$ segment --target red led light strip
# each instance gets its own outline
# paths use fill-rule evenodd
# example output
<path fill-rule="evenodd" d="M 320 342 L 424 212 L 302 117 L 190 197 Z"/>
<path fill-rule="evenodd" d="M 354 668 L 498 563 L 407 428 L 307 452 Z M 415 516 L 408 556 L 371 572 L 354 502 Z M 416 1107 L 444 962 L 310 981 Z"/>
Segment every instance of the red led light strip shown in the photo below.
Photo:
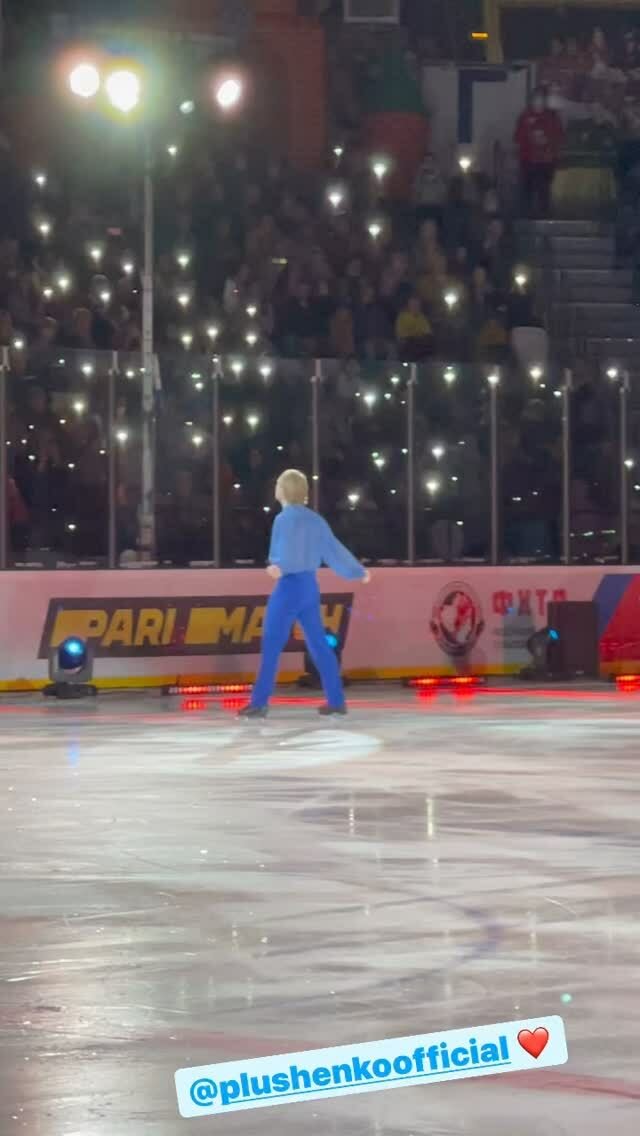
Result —
<path fill-rule="evenodd" d="M 164 693 L 168 695 L 189 696 L 241 694 L 250 692 L 252 688 L 251 684 L 238 683 L 234 684 L 211 684 L 189 685 L 176 685 L 165 688 Z"/>
<path fill-rule="evenodd" d="M 426 676 L 409 679 L 408 684 L 409 688 L 420 690 L 438 688 L 455 688 L 475 686 L 483 684 L 485 679 L 481 676 Z"/>

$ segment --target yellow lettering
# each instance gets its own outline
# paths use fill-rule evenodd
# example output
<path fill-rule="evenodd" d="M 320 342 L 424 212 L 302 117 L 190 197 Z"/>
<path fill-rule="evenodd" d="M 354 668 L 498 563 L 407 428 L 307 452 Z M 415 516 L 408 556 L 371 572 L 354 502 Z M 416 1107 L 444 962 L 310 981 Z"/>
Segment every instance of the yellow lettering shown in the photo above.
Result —
<path fill-rule="evenodd" d="M 249 644 L 262 637 L 263 631 L 263 623 L 265 610 L 264 606 L 258 606 L 252 611 L 245 630 L 242 643 Z"/>
<path fill-rule="evenodd" d="M 246 607 L 240 607 L 233 609 L 229 612 L 225 608 L 217 607 L 209 608 L 195 608 L 191 610 L 185 637 L 185 644 L 191 646 L 205 646 L 217 644 L 222 636 L 231 637 L 233 643 L 241 643 L 246 616 Z"/>
<path fill-rule="evenodd" d="M 325 629 L 333 633 L 334 635 L 339 636 L 344 612 L 344 608 L 342 604 L 336 604 L 331 614 L 329 614 L 328 605 L 322 605 L 322 618 Z"/>
<path fill-rule="evenodd" d="M 115 644 L 119 644 L 123 646 L 131 646 L 133 638 L 133 614 L 131 609 L 117 609 L 113 614 L 108 629 L 103 638 L 103 647 L 107 648 Z"/>
<path fill-rule="evenodd" d="M 177 609 L 171 606 L 166 613 L 163 633 L 161 641 L 163 645 L 169 645 L 172 643 L 176 620 Z"/>
<path fill-rule="evenodd" d="M 163 630 L 164 614 L 160 609 L 143 609 L 139 612 L 134 641 L 134 646 L 140 647 L 147 643 L 151 646 L 157 647 L 160 646 L 160 636 Z"/>
<path fill-rule="evenodd" d="M 56 648 L 68 637 L 75 636 L 85 641 L 101 638 L 107 628 L 108 618 L 107 613 L 103 610 L 86 609 L 81 610 L 62 610 L 57 613 L 51 636 L 51 646 Z"/>

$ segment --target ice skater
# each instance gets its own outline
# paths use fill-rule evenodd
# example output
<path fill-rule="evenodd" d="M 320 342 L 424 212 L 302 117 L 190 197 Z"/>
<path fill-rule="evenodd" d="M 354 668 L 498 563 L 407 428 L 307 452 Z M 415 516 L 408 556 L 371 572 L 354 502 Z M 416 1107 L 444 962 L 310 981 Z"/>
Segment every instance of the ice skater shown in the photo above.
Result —
<path fill-rule="evenodd" d="M 283 509 L 273 523 L 267 572 L 277 583 L 267 605 L 264 623 L 261 663 L 250 704 L 239 713 L 242 718 L 265 718 L 275 683 L 279 659 L 296 621 L 302 628 L 310 655 L 321 677 L 326 703 L 318 712 L 323 715 L 343 715 L 347 713 L 338 660 L 327 642 L 321 614 L 320 595 L 316 573 L 323 564 L 344 578 L 368 583 L 370 574 L 337 539 L 328 524 L 319 514 L 308 508 L 309 485 L 305 474 L 291 468 L 282 473 L 276 483 L 275 497 Z"/>

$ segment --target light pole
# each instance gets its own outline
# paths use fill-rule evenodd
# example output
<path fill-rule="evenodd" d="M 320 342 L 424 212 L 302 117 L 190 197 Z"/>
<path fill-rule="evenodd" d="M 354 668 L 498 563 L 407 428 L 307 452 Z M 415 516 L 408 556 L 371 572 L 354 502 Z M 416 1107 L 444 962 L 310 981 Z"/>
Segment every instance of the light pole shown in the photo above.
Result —
<path fill-rule="evenodd" d="M 144 130 L 144 243 L 142 287 L 143 425 L 142 490 L 139 541 L 142 558 L 150 560 L 155 552 L 155 517 L 154 498 L 155 476 L 155 410 L 154 388 L 155 384 L 154 321 L 154 186 L 151 141 L 148 130 Z"/>
<path fill-rule="evenodd" d="M 142 400 L 142 496 L 139 519 L 139 550 L 142 560 L 152 559 L 155 548 L 154 471 L 154 387 L 155 367 L 153 321 L 154 303 L 154 261 L 153 242 L 154 220 L 154 191 L 151 141 L 148 128 L 145 123 L 143 127 L 144 179 L 143 205 L 144 217 L 144 251 L 142 273 L 142 359 L 143 367 Z M 87 61 L 75 65 L 68 76 L 69 88 L 74 96 L 88 101 L 94 99 L 102 90 L 111 108 L 126 118 L 139 108 L 142 97 L 142 83 L 140 77 L 134 70 L 116 66 L 102 74 L 93 62 Z M 109 446 L 113 447 L 114 439 L 110 439 Z"/>
<path fill-rule="evenodd" d="M 152 143 L 148 120 L 143 120 L 143 213 L 144 245 L 142 275 L 142 360 L 143 367 L 142 414 L 142 497 L 139 521 L 139 549 L 142 560 L 152 560 L 155 552 L 154 462 L 155 446 L 155 388 L 156 360 L 154 348 L 154 179 Z M 103 91 L 110 106 L 125 118 L 136 111 L 144 101 L 143 82 L 135 70 L 114 64 L 102 73 L 92 61 L 77 63 L 69 73 L 68 82 L 72 94 L 87 101 L 92 100 Z M 219 74 L 212 85 L 212 95 L 220 110 L 227 113 L 233 111 L 243 99 L 244 84 L 241 76 L 233 71 Z M 180 106 L 184 114 L 194 108 L 190 101 Z"/>

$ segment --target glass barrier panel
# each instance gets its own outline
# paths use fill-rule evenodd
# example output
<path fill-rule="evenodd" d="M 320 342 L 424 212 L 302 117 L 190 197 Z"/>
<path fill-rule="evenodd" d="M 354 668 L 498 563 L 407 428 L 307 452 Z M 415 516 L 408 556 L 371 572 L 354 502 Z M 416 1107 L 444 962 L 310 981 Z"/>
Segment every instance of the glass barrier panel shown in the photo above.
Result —
<path fill-rule="evenodd" d="M 558 563 L 562 556 L 563 446 L 562 420 L 563 414 L 562 377 L 535 363 L 528 371 L 516 366 L 504 371 L 501 377 L 498 401 L 499 431 L 499 476 L 501 516 L 501 559 L 508 564 Z"/>
<path fill-rule="evenodd" d="M 113 505 L 115 517 L 115 560 L 117 566 L 126 567 L 139 560 L 140 526 L 140 513 L 142 501 L 143 452 L 143 395 L 144 373 L 140 356 L 121 354 L 117 358 L 117 370 L 115 378 L 113 436 Z"/>
<path fill-rule="evenodd" d="M 267 561 L 271 526 L 277 508 L 274 497 L 275 481 L 280 472 L 289 467 L 299 468 L 311 475 L 312 459 L 312 388 L 313 360 L 279 360 L 233 357 L 222 359 L 219 383 L 220 490 L 221 563 L 242 566 L 264 565 Z"/>
<path fill-rule="evenodd" d="M 30 567 L 54 568 L 106 566 L 108 553 L 108 459 L 107 454 L 109 374 L 113 366 L 113 354 L 93 351 L 50 350 L 30 351 L 12 348 L 7 383 L 7 437 L 9 490 L 8 565 L 15 568 Z"/>
<path fill-rule="evenodd" d="M 571 559 L 573 563 L 618 563 L 621 557 L 620 530 L 620 384 L 622 378 L 613 367 L 604 368 L 575 364 L 572 375 L 571 414 L 571 473 L 570 488 L 571 510 Z M 611 379 L 606 372 L 617 373 Z M 629 483 L 633 485 L 631 469 Z"/>
<path fill-rule="evenodd" d="M 628 443 L 624 456 L 627 481 L 627 491 L 629 511 L 629 564 L 640 564 L 640 378 L 633 373 L 627 380 L 628 424 Z"/>
<path fill-rule="evenodd" d="M 457 366 L 434 362 L 418 366 L 415 396 L 415 512 L 416 558 L 419 563 L 484 563 L 491 557 L 491 463 L 490 400 L 487 379 L 490 370 L 470 365 Z"/>
<path fill-rule="evenodd" d="M 265 564 L 275 504 L 273 497 L 275 478 L 290 465 L 318 475 L 319 506 L 340 538 L 365 560 L 403 564 L 408 556 L 409 364 L 322 360 L 317 391 L 317 471 L 314 467 L 313 390 L 314 361 L 227 357 L 217 360 L 184 352 L 160 356 L 156 387 L 153 476 L 158 564 L 169 566 L 211 565 L 216 535 L 214 465 L 219 462 L 219 527 L 222 564 Z M 94 567 L 138 561 L 144 460 L 143 415 L 144 376 L 140 357 L 104 352 L 14 346 L 9 351 L 6 379 L 7 561 L 8 567 Z M 417 365 L 413 401 L 415 550 L 418 563 L 485 563 L 491 555 L 491 368 L 431 362 Z M 563 431 L 562 424 L 564 374 L 540 366 L 525 371 L 502 367 L 495 390 L 501 559 L 509 563 L 555 563 L 562 558 Z M 620 560 L 620 386 L 626 380 L 629 549 L 632 562 L 640 557 L 640 385 L 611 366 L 601 370 L 575 365 L 571 378 L 569 427 L 571 563 L 614 563 Z"/>
<path fill-rule="evenodd" d="M 213 440 L 213 363 L 211 358 L 183 353 L 174 355 L 164 354 L 159 358 L 161 389 L 156 403 L 155 486 L 156 549 L 159 565 L 167 567 L 211 566 L 214 557 Z"/>
<path fill-rule="evenodd" d="M 322 360 L 319 394 L 319 506 L 337 535 L 360 559 L 402 564 L 407 559 L 408 385 L 410 370 L 407 365 L 378 362 Z"/>

